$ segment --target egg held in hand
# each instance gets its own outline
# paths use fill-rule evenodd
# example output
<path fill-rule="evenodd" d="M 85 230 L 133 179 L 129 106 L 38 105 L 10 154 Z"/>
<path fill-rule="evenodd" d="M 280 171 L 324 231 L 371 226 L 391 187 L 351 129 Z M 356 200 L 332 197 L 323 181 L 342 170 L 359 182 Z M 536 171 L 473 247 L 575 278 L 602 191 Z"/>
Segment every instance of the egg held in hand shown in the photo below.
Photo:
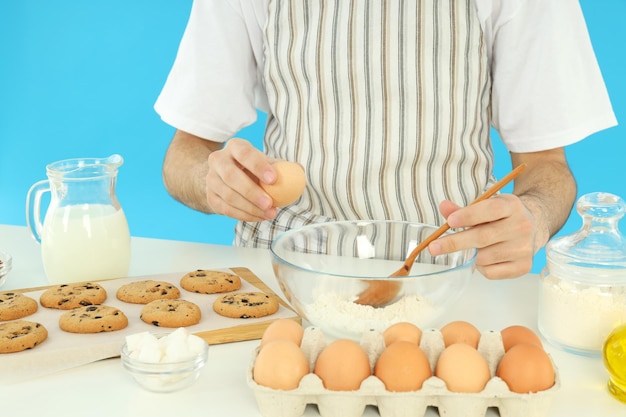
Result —
<path fill-rule="evenodd" d="M 351 340 L 344 339 L 340 339 L 332 342 L 325 347 L 320 353 L 316 361 L 314 372 L 321 380 L 326 389 L 336 391 L 354 391 L 359 389 L 362 381 L 371 375 L 371 371 L 368 356 L 362 347 L 357 343 Z"/>
<path fill-rule="evenodd" d="M 292 390 L 298 388 L 300 382 L 303 377 L 310 372 L 309 364 L 305 355 L 298 345 L 291 341 L 282 339 L 268 342 L 259 352 L 255 361 L 253 371 L 253 378 L 256 383 L 273 389 L 286 390 Z"/>
<path fill-rule="evenodd" d="M 553 365 L 547 353 L 541 348 L 533 344 L 525 343 L 521 343 L 510 348 L 503 356 L 497 368 L 496 375 L 504 381 L 512 392 L 519 393 L 528 393 L 542 391 L 548 389 L 554 385 L 555 381 L 555 374 Z"/>
<path fill-rule="evenodd" d="M 474 348 L 468 344 L 464 343 L 455 343 L 446 348 L 438 358 L 435 370 L 435 375 L 444 381 L 448 389 L 453 392 L 472 393 L 477 393 L 483 390 L 491 377 L 489 366 L 485 358 Z"/>
<path fill-rule="evenodd" d="M 409 341 L 396 341 L 390 345 L 382 352 L 377 361 L 374 370 L 374 375 L 382 381 L 388 391 L 399 392 L 417 391 L 422 388 L 424 381 L 431 377 L 432 373 L 428 359 L 426 355 L 417 344 Z"/>
<path fill-rule="evenodd" d="M 277 178 L 276 182 L 272 184 L 268 184 L 261 182 L 260 186 L 269 194 L 273 201 L 274 207 L 284 207 L 296 201 L 302 194 L 306 185 L 306 177 L 303 167 L 297 163 L 286 161 L 279 161 L 271 165 L 277 173 Z"/>

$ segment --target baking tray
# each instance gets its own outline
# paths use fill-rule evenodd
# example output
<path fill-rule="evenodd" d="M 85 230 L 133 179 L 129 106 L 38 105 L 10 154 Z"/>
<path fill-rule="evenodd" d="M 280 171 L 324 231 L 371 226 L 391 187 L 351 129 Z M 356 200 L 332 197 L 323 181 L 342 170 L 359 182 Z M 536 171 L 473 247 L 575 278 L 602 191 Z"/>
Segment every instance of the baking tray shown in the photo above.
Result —
<path fill-rule="evenodd" d="M 147 331 L 160 333 L 174 330 L 145 323 L 139 318 L 143 305 L 126 303 L 116 299 L 116 291 L 121 285 L 131 282 L 150 279 L 172 283 L 180 289 L 182 298 L 198 304 L 202 313 L 201 321 L 195 325 L 187 327 L 188 331 L 202 338 L 210 345 L 250 340 L 260 339 L 264 331 L 273 321 L 283 318 L 293 319 L 301 324 L 301 319 L 284 300 L 275 293 L 257 276 L 249 268 L 239 267 L 211 269 L 231 272 L 242 278 L 242 287 L 239 291 L 259 291 L 277 298 L 279 302 L 279 310 L 271 316 L 244 319 L 223 317 L 214 312 L 212 306 L 215 299 L 224 294 L 198 294 L 184 290 L 180 285 L 180 278 L 192 270 L 173 273 L 141 276 L 97 281 L 107 292 L 108 298 L 103 304 L 120 308 L 128 318 L 129 324 L 124 330 L 91 334 L 75 334 L 62 331 L 58 325 L 58 318 L 66 311 L 45 308 L 40 305 L 37 312 L 22 319 L 43 324 L 49 332 L 48 339 L 33 349 L 20 352 L 0 355 L 0 384 L 9 384 L 108 358 L 117 357 L 127 335 Z M 45 290 L 56 285 L 12 290 L 26 294 L 37 301 Z"/>

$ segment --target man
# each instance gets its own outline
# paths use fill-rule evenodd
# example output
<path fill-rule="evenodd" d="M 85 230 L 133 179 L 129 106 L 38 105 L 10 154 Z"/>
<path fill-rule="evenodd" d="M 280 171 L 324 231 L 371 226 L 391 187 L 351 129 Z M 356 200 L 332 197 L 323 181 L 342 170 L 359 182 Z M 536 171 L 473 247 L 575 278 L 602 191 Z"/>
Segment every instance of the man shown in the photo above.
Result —
<path fill-rule="evenodd" d="M 564 147 L 616 123 L 577 0 L 268 0 L 196 0 L 173 68 L 155 107 L 163 120 L 178 128 L 164 160 L 163 173 L 167 189 L 176 199 L 197 210 L 239 218 L 234 244 L 267 247 L 279 232 L 310 223 L 347 219 L 396 219 L 436 224 L 446 221 L 459 232 L 436 240 L 428 248 L 435 255 L 472 247 L 478 248 L 477 267 L 486 277 L 496 279 L 520 276 L 531 270 L 533 255 L 564 225 L 576 196 L 576 184 L 567 164 Z M 279 158 L 301 163 L 307 173 L 307 188 L 299 201 L 278 210 L 258 183 L 272 183 L 277 179 L 271 163 Z M 494 181 L 490 126 L 495 126 L 510 152 L 512 165 L 527 164 L 525 171 L 515 180 L 514 191 L 465 208 Z M 232 137 L 239 129 L 254 122 L 257 108 L 269 113 L 262 153 L 245 140 Z"/>

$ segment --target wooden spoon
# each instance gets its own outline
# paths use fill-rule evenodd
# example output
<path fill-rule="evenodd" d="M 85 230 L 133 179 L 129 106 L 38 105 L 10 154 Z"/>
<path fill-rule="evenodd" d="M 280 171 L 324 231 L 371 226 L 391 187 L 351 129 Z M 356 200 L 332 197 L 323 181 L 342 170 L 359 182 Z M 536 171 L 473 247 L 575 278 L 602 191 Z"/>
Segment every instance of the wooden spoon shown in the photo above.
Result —
<path fill-rule="evenodd" d="M 394 299 L 400 290 L 402 284 L 398 281 L 374 280 L 367 282 L 369 287 L 359 294 L 359 296 L 354 302 L 358 304 L 376 307 L 384 306 Z M 394 272 L 390 277 L 403 277 L 409 275 L 417 257 L 430 243 L 445 233 L 450 227 L 446 221 L 445 223 L 418 245 L 414 248 L 405 261 L 401 268 Z M 516 177 L 526 168 L 526 164 L 521 164 L 497 182 L 484 193 L 474 200 L 471 205 L 487 199 L 495 194 Z"/>

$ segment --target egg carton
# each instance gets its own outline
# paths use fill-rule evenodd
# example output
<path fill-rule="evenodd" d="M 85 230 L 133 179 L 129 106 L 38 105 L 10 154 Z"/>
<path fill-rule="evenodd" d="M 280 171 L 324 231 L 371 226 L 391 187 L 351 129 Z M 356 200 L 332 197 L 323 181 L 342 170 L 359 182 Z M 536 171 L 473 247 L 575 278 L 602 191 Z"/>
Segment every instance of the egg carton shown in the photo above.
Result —
<path fill-rule="evenodd" d="M 361 417 L 367 405 L 376 407 L 381 417 L 423 417 L 429 407 L 435 407 L 441 417 L 484 417 L 489 407 L 497 408 L 501 417 L 547 417 L 553 394 L 560 386 L 559 372 L 551 358 L 555 373 L 555 384 L 549 389 L 535 393 L 519 394 L 511 391 L 503 380 L 495 375 L 498 364 L 504 353 L 500 332 L 489 331 L 481 333 L 478 350 L 488 362 L 492 377 L 480 393 L 459 393 L 449 391 L 443 379 L 433 376 L 426 380 L 420 390 L 409 392 L 392 392 L 386 390 L 383 382 L 373 374 L 365 379 L 357 391 L 334 391 L 326 389 L 318 376 L 311 372 L 303 377 L 298 388 L 291 390 L 278 390 L 259 385 L 253 380 L 253 370 L 259 347 L 253 351 L 247 374 L 247 382 L 254 392 L 259 410 L 263 417 L 302 417 L 308 404 L 316 404 L 321 417 Z M 305 329 L 301 347 L 309 362 L 310 370 L 314 369 L 316 359 L 327 343 L 322 331 L 314 326 Z M 445 348 L 441 332 L 436 329 L 424 330 L 419 345 L 426 355 L 433 371 L 440 354 Z M 372 371 L 379 356 L 386 347 L 381 333 L 373 331 L 364 334 L 360 343 L 368 355 Z"/>

